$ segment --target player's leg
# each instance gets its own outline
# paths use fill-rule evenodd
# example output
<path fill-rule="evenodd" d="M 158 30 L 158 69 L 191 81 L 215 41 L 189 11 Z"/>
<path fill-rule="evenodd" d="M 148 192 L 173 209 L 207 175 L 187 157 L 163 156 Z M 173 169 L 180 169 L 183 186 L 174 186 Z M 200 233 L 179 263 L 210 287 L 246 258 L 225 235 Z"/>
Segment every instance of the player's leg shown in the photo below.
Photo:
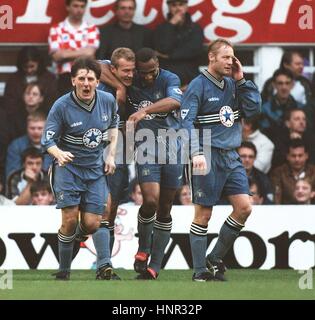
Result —
<path fill-rule="evenodd" d="M 218 239 L 216 245 L 207 257 L 207 263 L 210 270 L 211 268 L 217 280 L 226 280 L 224 276 L 225 267 L 223 263 L 223 260 L 226 254 L 231 247 L 238 236 L 251 212 L 251 206 L 249 196 L 248 178 L 247 178 L 246 173 L 236 153 L 232 152 L 229 156 L 231 164 L 234 166 L 233 170 L 229 175 L 224 187 L 224 193 L 227 197 L 233 208 L 233 212 L 225 221 L 220 230 Z"/>
<path fill-rule="evenodd" d="M 160 170 L 157 165 L 141 165 L 137 164 L 137 171 L 138 179 L 143 197 L 143 203 L 138 212 L 138 234 L 139 238 L 138 243 L 138 250 L 135 256 L 134 270 L 139 273 L 146 272 L 148 259 L 151 252 L 152 236 L 154 222 L 156 217 L 156 213 L 158 206 L 160 194 Z"/>
<path fill-rule="evenodd" d="M 81 200 L 80 196 L 81 184 L 81 180 L 75 175 L 66 168 L 68 167 L 62 167 L 54 164 L 50 173 L 50 180 L 57 204 L 57 209 L 62 209 L 62 224 L 58 232 L 59 265 L 59 272 L 55 275 L 57 280 L 67 280 L 69 279 L 71 263 L 73 256 L 74 247 L 76 234 L 75 234 L 79 213 L 79 205 Z"/>
<path fill-rule="evenodd" d="M 110 203 L 108 207 L 108 215 L 106 219 L 108 222 L 108 228 L 110 232 L 110 251 L 111 253 L 114 243 L 114 233 L 115 221 L 119 204 L 123 200 L 125 196 L 128 191 L 129 181 L 129 170 L 127 164 L 117 164 L 115 172 L 113 175 L 107 177 L 108 182 L 110 191 Z"/>
<path fill-rule="evenodd" d="M 171 188 L 167 188 L 161 187 L 159 203 L 156 220 L 155 220 L 153 228 L 153 235 L 152 242 L 151 257 L 149 265 L 147 270 L 150 274 L 150 278 L 156 279 L 160 271 L 165 249 L 168 243 L 169 243 L 172 226 L 172 219 L 170 214 L 174 199 L 177 189 Z"/>
<path fill-rule="evenodd" d="M 55 274 L 57 280 L 68 280 L 70 275 L 70 271 L 73 255 L 73 251 L 75 239 L 75 231 L 78 219 L 79 213 L 78 206 L 67 207 L 62 209 L 62 224 L 58 232 L 58 239 L 59 261 L 59 272 Z"/>
<path fill-rule="evenodd" d="M 220 230 L 219 235 L 217 242 L 215 246 L 211 252 L 207 257 L 208 266 L 210 270 L 211 266 L 216 268 L 216 270 L 212 270 L 214 273 L 218 272 L 216 277 L 220 280 L 225 281 L 225 277 L 223 276 L 225 269 L 223 262 L 224 257 L 233 244 L 242 229 L 243 228 L 247 218 L 251 212 L 251 206 L 248 194 L 241 194 L 239 195 L 234 195 L 228 196 L 229 201 L 233 207 L 233 212 L 226 220 L 222 226 Z"/>
<path fill-rule="evenodd" d="M 194 218 L 191 225 L 190 232 L 190 241 L 194 272 L 192 280 L 197 281 L 209 281 L 213 279 L 212 274 L 208 270 L 206 264 L 205 258 L 207 249 L 207 241 L 208 223 L 211 217 L 212 211 L 212 207 L 195 204 L 195 211 Z"/>
<path fill-rule="evenodd" d="M 183 166 L 179 164 L 165 164 L 161 166 L 161 173 L 160 194 L 156 220 L 154 223 L 151 256 L 148 270 L 153 278 L 157 277 L 161 267 L 166 246 L 169 243 L 172 226 L 171 210 L 177 189 L 182 185 Z"/>
<path fill-rule="evenodd" d="M 211 149 L 211 170 L 205 175 L 192 175 L 192 196 L 195 207 L 195 213 L 190 230 L 190 242 L 193 261 L 194 274 L 192 280 L 197 281 L 209 281 L 214 279 L 213 274 L 207 270 L 205 255 L 206 257 L 208 224 L 212 214 L 212 209 L 219 199 L 226 179 L 225 174 L 220 168 L 220 164 L 221 160 L 216 149 Z"/>
<path fill-rule="evenodd" d="M 111 199 L 110 195 L 109 195 L 105 212 L 102 216 L 99 229 L 92 235 L 93 242 L 96 250 L 97 255 L 96 268 L 97 277 L 98 279 L 98 274 L 99 268 L 103 266 L 111 263 L 110 244 L 110 235 L 109 224 L 108 219 L 111 201 L 110 199 Z"/>
<path fill-rule="evenodd" d="M 102 216 L 99 229 L 92 235 L 93 241 L 96 251 L 97 255 L 96 268 L 96 279 L 101 280 L 108 280 L 112 279 L 117 280 L 121 280 L 118 276 L 110 270 L 112 270 L 111 255 L 111 235 L 110 224 L 111 218 L 114 222 L 116 216 L 116 212 L 112 208 L 111 196 L 109 195 L 105 212 Z M 105 273 L 104 269 L 108 269 Z"/>

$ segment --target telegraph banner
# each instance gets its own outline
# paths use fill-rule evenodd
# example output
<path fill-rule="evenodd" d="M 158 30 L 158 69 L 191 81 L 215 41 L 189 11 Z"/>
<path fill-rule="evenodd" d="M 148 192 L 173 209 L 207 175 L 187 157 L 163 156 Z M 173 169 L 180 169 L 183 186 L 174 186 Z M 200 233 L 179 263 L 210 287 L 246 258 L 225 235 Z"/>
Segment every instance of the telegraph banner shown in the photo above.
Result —
<path fill-rule="evenodd" d="M 193 21 L 201 25 L 203 29 L 206 43 L 218 37 L 224 37 L 235 43 L 257 44 L 274 43 L 315 43 L 313 0 L 189 0 L 188 5 Z M 0 5 L 0 44 L 17 43 L 34 43 L 46 44 L 50 26 L 66 19 L 65 0 L 3 0 Z M 137 2 L 135 22 L 153 29 L 160 23 L 164 21 L 167 13 L 167 7 L 166 0 L 142 0 Z M 115 0 L 90 0 L 86 12 L 86 20 L 99 26 L 105 25 L 114 21 L 114 6 Z"/>

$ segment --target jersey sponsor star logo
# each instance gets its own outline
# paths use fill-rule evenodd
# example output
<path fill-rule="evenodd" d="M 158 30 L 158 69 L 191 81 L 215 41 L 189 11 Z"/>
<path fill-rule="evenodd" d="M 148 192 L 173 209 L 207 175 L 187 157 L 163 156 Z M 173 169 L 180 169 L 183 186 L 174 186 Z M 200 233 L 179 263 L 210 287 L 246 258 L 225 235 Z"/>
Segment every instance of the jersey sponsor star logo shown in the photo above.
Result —
<path fill-rule="evenodd" d="M 220 120 L 223 125 L 227 127 L 229 127 L 233 126 L 234 122 L 234 113 L 231 107 L 229 106 L 224 106 L 220 109 L 219 114 Z"/>
<path fill-rule="evenodd" d="M 84 134 L 83 139 L 83 144 L 87 147 L 92 149 L 97 147 L 102 141 L 102 133 L 99 129 L 95 128 L 91 128 Z"/>

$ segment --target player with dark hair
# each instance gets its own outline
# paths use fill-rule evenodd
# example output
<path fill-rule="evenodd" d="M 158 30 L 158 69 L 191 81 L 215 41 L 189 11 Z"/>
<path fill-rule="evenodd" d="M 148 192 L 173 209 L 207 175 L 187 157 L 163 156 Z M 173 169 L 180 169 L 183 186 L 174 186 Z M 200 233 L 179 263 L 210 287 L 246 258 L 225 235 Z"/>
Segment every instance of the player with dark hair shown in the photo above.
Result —
<path fill-rule="evenodd" d="M 58 208 L 62 209 L 62 225 L 58 232 L 59 258 L 59 270 L 56 274 L 56 279 L 65 280 L 70 279 L 70 270 L 74 241 L 84 239 L 88 234 L 92 234 L 98 229 L 104 209 L 108 193 L 107 183 L 104 174 L 112 174 L 115 169 L 114 157 L 117 139 L 117 129 L 119 118 L 116 113 L 117 109 L 114 97 L 107 93 L 96 90 L 101 72 L 99 64 L 94 60 L 87 58 L 77 59 L 71 69 L 72 82 L 74 90 L 58 99 L 53 106 L 48 116 L 46 126 L 42 138 L 42 147 L 55 158 L 51 176 L 52 185 Z M 105 161 L 105 168 L 103 158 L 104 142 L 106 138 L 105 131 L 108 131 L 109 151 Z M 78 223 L 79 211 L 81 215 L 80 223 Z"/>
<path fill-rule="evenodd" d="M 254 116 L 260 112 L 261 98 L 256 86 L 250 81 L 245 81 L 240 61 L 235 57 L 232 44 L 224 39 L 217 39 L 210 44 L 208 54 L 209 63 L 207 68 L 189 84 L 188 88 L 184 95 L 181 107 L 182 124 L 191 134 L 191 151 L 193 172 L 192 185 L 193 202 L 195 206 L 195 214 L 190 231 L 190 240 L 194 271 L 192 281 L 226 280 L 224 276 L 225 268 L 222 260 L 243 227 L 251 211 L 248 182 L 245 170 L 235 149 L 241 144 L 242 130 L 240 121 L 241 115 L 248 117 Z M 222 195 L 226 195 L 233 207 L 233 212 L 226 220 L 220 231 L 218 240 L 212 252 L 205 258 L 207 247 L 207 235 L 208 223 L 211 217 L 213 206 L 217 204 Z M 198 136 L 195 128 L 199 129 L 200 138 L 202 137 L 204 129 L 211 129 L 211 139 L 200 139 L 201 144 L 196 140 Z"/>
<path fill-rule="evenodd" d="M 180 108 L 182 93 L 180 89 L 180 80 L 176 75 L 166 70 L 159 68 L 159 62 L 155 51 L 149 48 L 143 48 L 136 53 L 136 62 L 137 76 L 134 85 L 128 89 L 128 95 L 127 108 L 131 114 L 127 120 L 134 124 L 137 132 L 142 129 L 146 129 L 153 133 L 155 141 L 153 147 L 148 149 L 145 142 L 136 142 L 137 157 L 136 162 L 137 174 L 143 197 L 143 203 L 139 210 L 138 220 L 139 245 L 134 264 L 135 271 L 140 273 L 137 279 L 156 279 L 160 270 L 165 249 L 169 241 L 172 226 L 171 209 L 177 189 L 181 186 L 183 167 L 178 160 L 179 145 L 178 141 L 172 143 L 160 135 L 160 129 L 166 130 L 171 129 L 176 130 L 180 128 L 180 120 L 176 110 Z M 165 163 L 159 163 L 159 153 L 162 146 L 166 146 Z M 147 155 L 147 160 L 140 164 L 140 154 Z M 178 161 L 172 165 L 171 159 L 174 153 Z M 151 256 L 149 264 L 147 259 Z"/>

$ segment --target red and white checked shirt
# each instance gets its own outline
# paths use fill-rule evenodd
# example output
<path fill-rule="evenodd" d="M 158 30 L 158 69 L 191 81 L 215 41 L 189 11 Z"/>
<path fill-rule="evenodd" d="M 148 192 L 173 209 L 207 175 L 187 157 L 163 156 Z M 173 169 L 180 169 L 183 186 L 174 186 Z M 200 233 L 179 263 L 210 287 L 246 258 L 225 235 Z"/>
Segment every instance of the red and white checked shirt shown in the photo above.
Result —
<path fill-rule="evenodd" d="M 56 25 L 51 27 L 48 39 L 50 53 L 53 53 L 59 50 L 75 50 L 90 47 L 97 49 L 100 44 L 100 37 L 98 28 L 95 25 L 84 22 L 82 24 L 77 30 L 69 23 L 68 18 Z M 72 62 L 67 61 L 63 63 L 54 63 L 55 72 L 58 74 L 66 73 L 71 71 Z"/>

